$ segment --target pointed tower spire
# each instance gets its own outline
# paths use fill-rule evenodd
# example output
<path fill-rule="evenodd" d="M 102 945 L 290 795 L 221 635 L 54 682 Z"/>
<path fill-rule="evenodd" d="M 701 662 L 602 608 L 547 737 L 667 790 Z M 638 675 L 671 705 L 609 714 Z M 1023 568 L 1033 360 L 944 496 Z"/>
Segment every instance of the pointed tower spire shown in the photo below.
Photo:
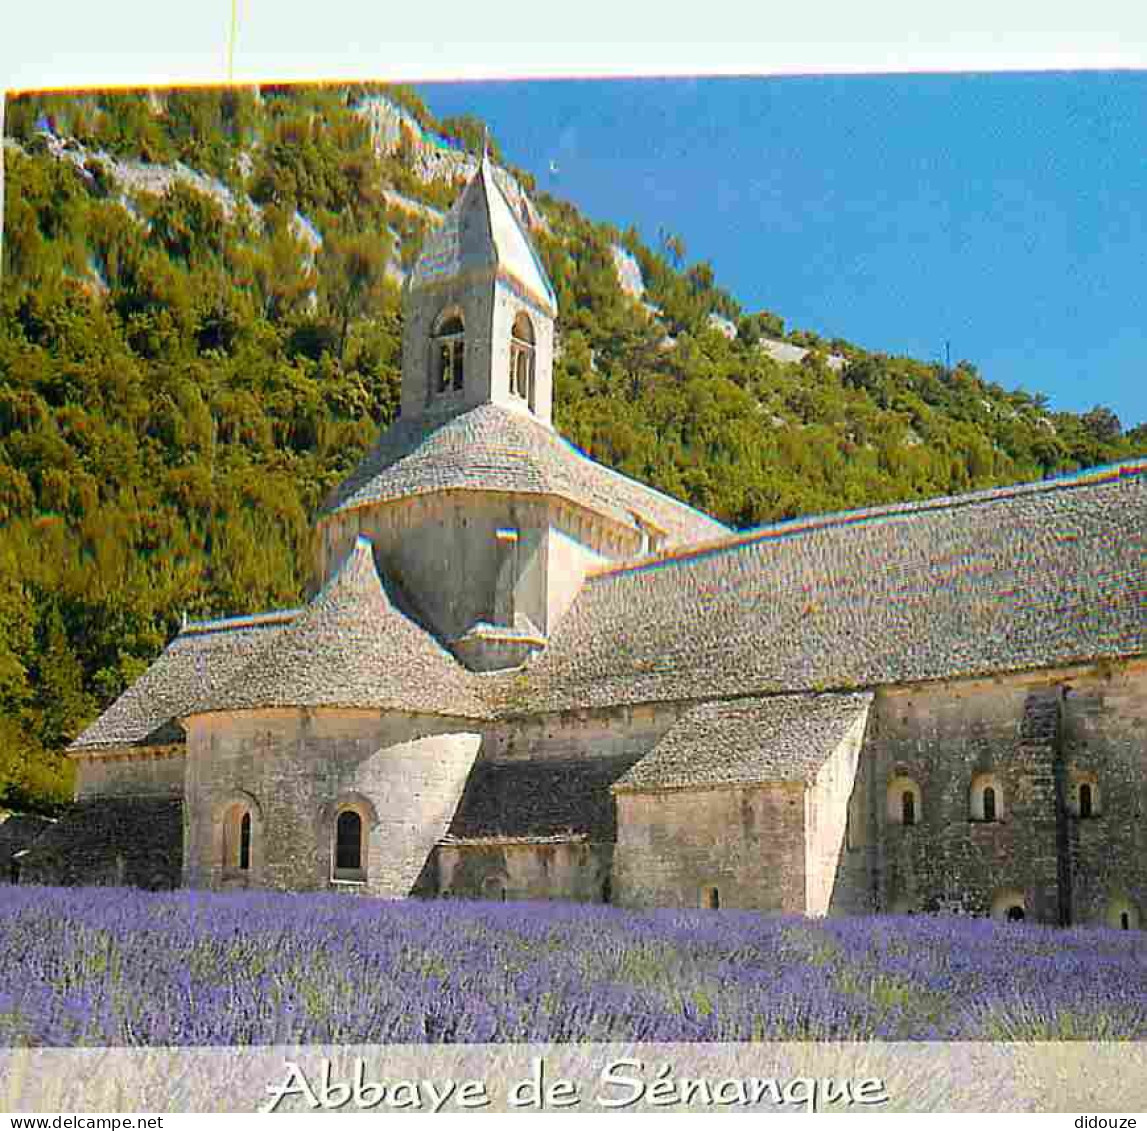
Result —
<path fill-rule="evenodd" d="M 407 278 L 404 307 L 402 418 L 445 418 L 487 402 L 525 413 L 546 426 L 552 426 L 552 358 L 557 299 L 524 225 L 499 184 L 489 150 L 489 133 L 484 131 L 481 163 L 439 229 L 430 235 Z"/>

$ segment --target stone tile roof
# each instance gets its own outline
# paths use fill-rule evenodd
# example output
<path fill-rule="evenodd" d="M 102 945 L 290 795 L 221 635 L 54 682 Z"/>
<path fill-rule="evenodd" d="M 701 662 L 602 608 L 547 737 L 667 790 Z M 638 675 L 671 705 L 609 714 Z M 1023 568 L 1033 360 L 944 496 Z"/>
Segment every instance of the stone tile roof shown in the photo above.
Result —
<path fill-rule="evenodd" d="M 78 751 L 129 745 L 161 745 L 184 742 L 184 733 L 176 720 L 187 713 L 193 704 L 208 699 L 220 690 L 299 614 L 295 609 L 271 614 L 215 620 L 186 626 L 161 654 L 148 670 L 69 746 L 69 750 Z"/>
<path fill-rule="evenodd" d="M 619 791 L 780 782 L 809 782 L 855 722 L 866 716 L 873 696 L 871 692 L 835 694 L 803 694 L 740 699 L 705 703 L 692 707 L 669 729 L 653 749 L 616 783 L 614 789 Z"/>
<path fill-rule="evenodd" d="M 616 839 L 616 815 L 609 787 L 630 769 L 640 754 L 570 760 L 535 760 L 476 761 L 468 780 L 446 838 L 463 842 L 584 835 L 594 841 L 611 842 Z"/>
<path fill-rule="evenodd" d="M 948 499 L 785 523 L 697 549 L 605 570 L 590 577 L 543 651 L 524 672 L 491 678 L 503 714 L 763 693 L 856 688 L 1028 669 L 1147 652 L 1147 460 L 1074 477 Z"/>
<path fill-rule="evenodd" d="M 556 314 L 557 304 L 553 289 L 522 225 L 494 176 L 489 159 L 484 158 L 477 172 L 443 220 L 442 225 L 428 236 L 422 251 L 407 280 L 412 290 L 435 285 L 475 272 L 496 269 L 498 273 L 525 290 L 529 296 L 552 316 Z"/>
<path fill-rule="evenodd" d="M 446 422 L 423 418 L 398 421 L 386 431 L 359 467 L 329 500 L 325 509 L 327 514 L 444 490 L 486 490 L 561 497 L 634 528 L 634 513 L 666 532 L 668 544 L 676 545 L 729 535 L 728 528 L 691 507 L 593 461 L 546 426 L 525 415 L 495 404 L 483 404 Z"/>
<path fill-rule="evenodd" d="M 282 707 L 341 707 L 419 712 L 481 719 L 489 712 L 476 693 L 474 677 L 428 634 L 394 606 L 376 571 L 370 541 L 362 537 L 322 591 L 277 634 L 272 646 L 258 652 L 247 665 L 234 671 L 228 683 L 193 704 L 184 714 Z"/>
<path fill-rule="evenodd" d="M 849 689 L 1019 670 L 1147 653 L 1147 567 L 1143 554 L 1147 521 L 1147 460 L 1064 479 L 959 497 L 794 521 L 591 575 L 543 652 L 523 670 L 481 675 L 470 673 L 394 606 L 379 581 L 367 543 L 360 541 L 347 564 L 308 609 L 188 626 L 130 689 L 74 743 L 72 749 L 183 741 L 177 720 L 197 710 L 316 705 L 424 711 L 477 719 L 627 704 Z M 492 827 L 482 818 L 480 835 L 540 835 Z"/>

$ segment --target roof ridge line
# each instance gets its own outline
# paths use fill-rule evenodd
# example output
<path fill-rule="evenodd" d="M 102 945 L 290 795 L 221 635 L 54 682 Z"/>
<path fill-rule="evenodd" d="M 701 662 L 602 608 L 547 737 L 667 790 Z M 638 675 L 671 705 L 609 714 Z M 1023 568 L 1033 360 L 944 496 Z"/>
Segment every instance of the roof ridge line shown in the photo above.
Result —
<path fill-rule="evenodd" d="M 489 183 L 500 198 L 523 239 L 526 249 L 545 288 L 545 293 L 537 297 L 544 300 L 552 307 L 554 316 L 557 316 L 557 298 L 553 285 L 529 234 L 518 215 L 517 211 L 502 188 L 495 173 L 496 165 L 487 153 L 483 159 L 479 172 L 486 182 L 485 170 L 489 168 Z M 495 268 L 503 266 L 496 241 L 492 238 L 491 243 L 495 251 Z M 490 209 L 490 204 L 488 196 L 485 203 L 489 225 L 493 236 L 493 219 Z"/>
<path fill-rule="evenodd" d="M 622 562 L 606 564 L 587 573 L 587 582 L 619 574 L 690 559 L 722 550 L 729 550 L 771 539 L 787 538 L 876 519 L 929 513 L 940 510 L 953 510 L 1030 495 L 1077 489 L 1147 475 L 1147 458 L 1135 458 L 1042 480 L 1028 481 L 957 495 L 905 501 L 858 509 L 797 517 L 746 531 L 736 532 L 725 538 L 716 538 Z"/>
<path fill-rule="evenodd" d="M 218 631 L 228 631 L 246 627 L 258 627 L 288 622 L 294 619 L 305 610 L 303 605 L 294 608 L 250 614 L 239 614 L 200 621 L 188 621 L 175 638 L 193 635 L 201 635 Z"/>
<path fill-rule="evenodd" d="M 555 427 L 549 430 L 558 442 L 572 449 L 576 455 L 592 463 L 608 475 L 636 485 L 671 504 L 715 524 L 725 527 L 726 524 L 712 515 L 670 494 L 597 460 L 591 455 L 580 448 L 564 435 Z"/>

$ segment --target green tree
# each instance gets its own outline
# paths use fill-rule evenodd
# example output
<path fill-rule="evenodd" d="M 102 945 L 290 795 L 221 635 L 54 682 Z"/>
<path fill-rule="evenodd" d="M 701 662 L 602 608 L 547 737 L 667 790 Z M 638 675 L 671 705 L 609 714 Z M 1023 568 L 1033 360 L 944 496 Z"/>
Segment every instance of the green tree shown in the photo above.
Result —
<path fill-rule="evenodd" d="M 378 303 L 390 252 L 390 238 L 372 232 L 343 234 L 336 232 L 327 235 L 319 257 L 320 291 L 322 299 L 336 329 L 336 353 L 341 362 L 345 359 L 348 331 L 352 320 L 366 316 Z"/>
<path fill-rule="evenodd" d="M 45 747 L 59 749 L 71 742 L 95 714 L 95 704 L 92 697 L 85 691 L 83 670 L 69 642 L 59 607 L 53 605 L 47 620 L 44 645 L 39 662 L 39 740 Z"/>
<path fill-rule="evenodd" d="M 458 116 L 453 116 L 442 119 L 439 126 L 440 132 L 445 136 L 461 142 L 466 151 L 475 156 L 481 156 L 485 148 L 495 164 L 504 165 L 504 158 L 500 148 L 484 122 L 472 115 L 466 114 Z"/>

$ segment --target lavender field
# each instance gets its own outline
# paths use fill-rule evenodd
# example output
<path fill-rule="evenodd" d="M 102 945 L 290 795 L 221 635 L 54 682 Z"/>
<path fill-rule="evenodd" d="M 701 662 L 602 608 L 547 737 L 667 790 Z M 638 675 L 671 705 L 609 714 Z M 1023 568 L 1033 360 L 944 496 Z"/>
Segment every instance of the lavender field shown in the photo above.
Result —
<path fill-rule="evenodd" d="M 388 902 L 323 895 L 145 893 L 132 890 L 0 887 L 0 1045 L 237 1045 L 304 1042 L 363 1043 L 553 1041 L 938 1040 L 1147 1039 L 1147 934 L 1093 929 L 1066 930 L 950 918 L 898 917 L 810 921 L 731 911 L 632 912 L 578 905 Z"/>

